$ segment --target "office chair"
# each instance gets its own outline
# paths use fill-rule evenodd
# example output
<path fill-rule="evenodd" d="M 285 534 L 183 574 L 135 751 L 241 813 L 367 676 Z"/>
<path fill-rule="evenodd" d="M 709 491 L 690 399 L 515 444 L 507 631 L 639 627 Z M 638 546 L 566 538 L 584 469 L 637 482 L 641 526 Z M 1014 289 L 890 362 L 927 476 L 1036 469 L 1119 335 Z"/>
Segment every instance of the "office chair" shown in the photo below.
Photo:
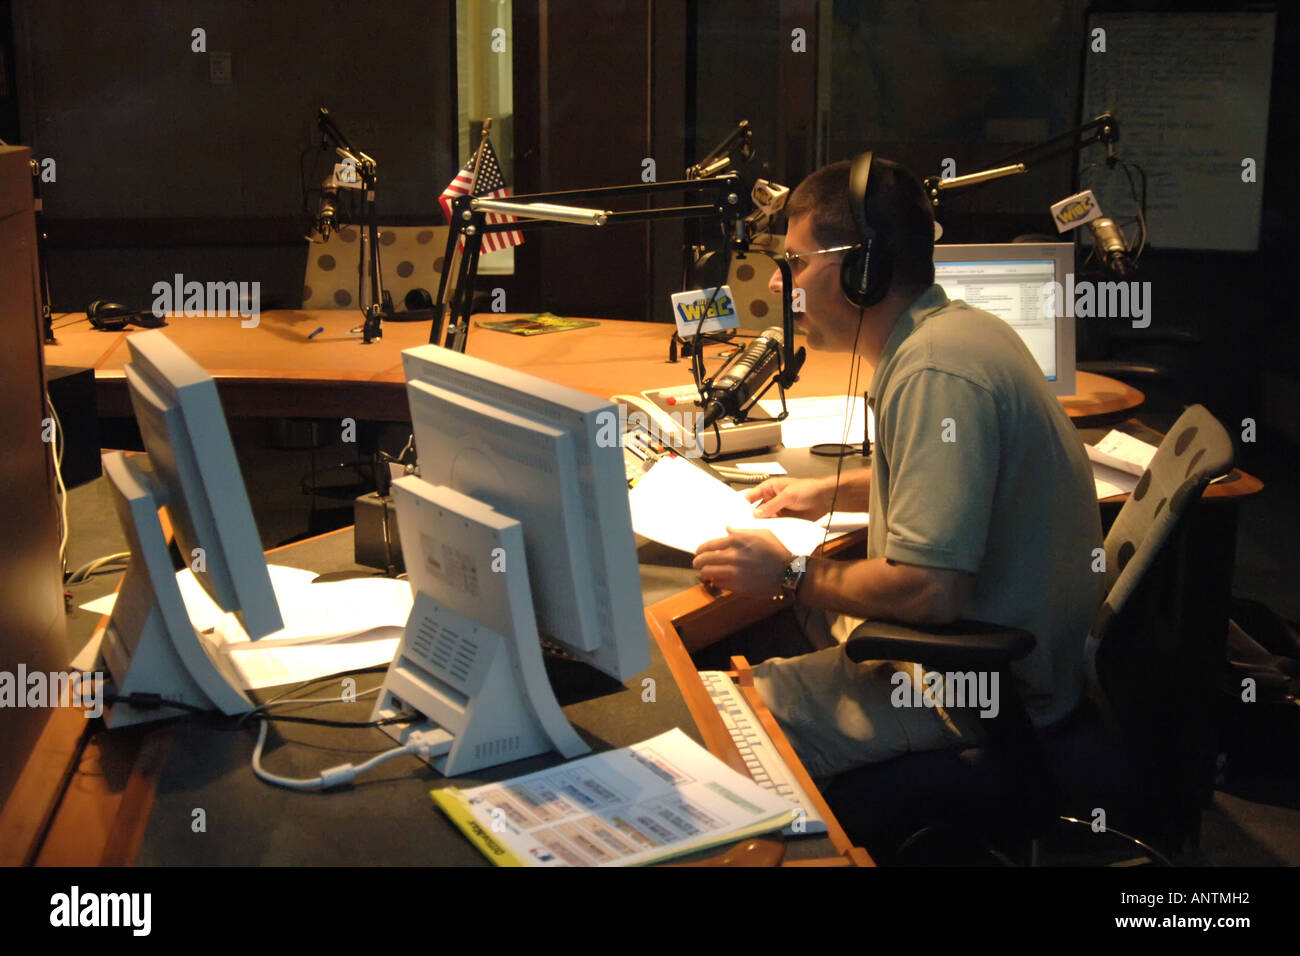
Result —
<path fill-rule="evenodd" d="M 939 859 L 971 863 L 971 847 L 1004 862 L 1037 862 L 1041 840 L 1058 827 L 1058 820 L 1073 821 L 1089 849 L 1102 849 L 1094 832 L 1129 840 L 1158 860 L 1197 839 L 1201 810 L 1212 793 L 1215 756 L 1213 705 L 1224 653 L 1225 622 L 1184 619 L 1176 596 L 1188 554 L 1179 545 L 1187 531 L 1186 515 L 1210 480 L 1231 470 L 1233 451 L 1229 435 L 1202 405 L 1189 407 L 1174 424 L 1104 539 L 1106 593 L 1082 652 L 1090 694 L 1067 720 L 1036 733 L 1010 679 L 1010 666 L 1034 647 L 1029 633 L 966 621 L 927 631 L 887 622 L 867 622 L 855 630 L 844 648 L 851 659 L 920 662 L 933 671 L 997 671 L 1003 700 L 999 715 L 983 722 L 983 746 L 911 754 L 840 775 L 822 792 L 854 843 L 883 863 L 932 862 L 937 836 L 949 836 Z"/>
<path fill-rule="evenodd" d="M 447 226 L 380 226 L 383 286 L 392 296 L 399 308 L 413 290 L 428 290 L 436 294 L 442 270 L 448 230 Z M 305 264 L 302 309 L 358 309 L 357 241 L 361 231 L 353 225 L 332 234 L 326 243 L 308 243 Z"/>

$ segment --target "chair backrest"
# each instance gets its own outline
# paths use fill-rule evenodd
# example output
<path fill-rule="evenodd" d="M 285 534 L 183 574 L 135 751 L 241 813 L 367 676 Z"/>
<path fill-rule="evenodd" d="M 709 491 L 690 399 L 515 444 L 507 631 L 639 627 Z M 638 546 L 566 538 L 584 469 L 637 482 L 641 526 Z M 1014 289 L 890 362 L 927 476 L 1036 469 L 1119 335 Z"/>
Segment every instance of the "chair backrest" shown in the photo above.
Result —
<path fill-rule="evenodd" d="M 1196 500 L 1210 481 L 1231 471 L 1234 452 L 1231 439 L 1221 424 L 1200 404 L 1187 408 L 1168 433 L 1108 532 L 1104 544 L 1106 563 L 1106 596 L 1094 623 L 1092 634 L 1097 645 L 1104 641 L 1115 617 L 1123 611 L 1135 589 L 1179 523 L 1190 504 Z"/>
<path fill-rule="evenodd" d="M 1105 537 L 1107 594 L 1097 615 L 1084 653 L 1094 701 L 1102 706 L 1140 773 L 1140 789 L 1159 811 L 1157 830 L 1145 830 L 1162 845 L 1173 849 L 1198 829 L 1200 810 L 1213 784 L 1216 731 L 1213 713 L 1216 681 L 1223 664 L 1224 623 L 1193 609 L 1197 587 L 1203 587 L 1206 542 L 1196 533 L 1196 523 L 1186 520 L 1208 482 L 1232 469 L 1233 447 L 1228 434 L 1203 406 L 1189 407 L 1174 424 Z"/>
<path fill-rule="evenodd" d="M 442 270 L 448 231 L 447 226 L 426 226 L 416 227 L 380 226 L 379 232 L 384 290 L 391 292 L 396 309 L 402 310 L 407 292 L 414 288 L 423 288 L 436 296 Z M 353 224 L 331 235 L 327 242 L 308 244 L 302 309 L 358 309 L 358 240 L 361 230 Z"/>
<path fill-rule="evenodd" d="M 747 255 L 743 260 L 732 256 L 727 281 L 735 298 L 741 327 L 748 330 L 760 331 L 774 325 L 778 326 L 782 324 L 781 297 L 770 292 L 767 286 L 776 267 L 767 256 L 755 252 Z M 766 248 L 779 256 L 784 250 L 784 236 L 775 235 L 766 240 Z"/>

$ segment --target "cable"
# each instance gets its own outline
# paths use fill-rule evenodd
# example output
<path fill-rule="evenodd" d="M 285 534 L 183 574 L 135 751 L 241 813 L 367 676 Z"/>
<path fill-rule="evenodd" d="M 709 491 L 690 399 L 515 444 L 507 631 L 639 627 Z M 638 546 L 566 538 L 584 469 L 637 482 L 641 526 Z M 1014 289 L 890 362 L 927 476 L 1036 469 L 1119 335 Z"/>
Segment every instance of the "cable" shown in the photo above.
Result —
<path fill-rule="evenodd" d="M 859 321 L 850 360 L 850 378 L 848 384 L 849 390 L 847 394 L 841 444 L 848 444 L 847 440 L 852 427 L 852 412 L 856 399 L 861 367 L 857 354 L 860 341 L 860 334 L 865 312 L 865 308 L 859 307 Z M 840 456 L 837 463 L 835 488 L 833 492 L 831 504 L 827 514 L 827 526 L 825 530 L 821 547 L 825 548 L 829 535 L 841 481 L 843 463 L 846 456 Z M 869 413 L 864 404 L 864 417 Z"/>
<path fill-rule="evenodd" d="M 852 412 L 858 391 L 861 366 L 857 356 L 865 309 L 859 307 L 859 321 L 850 360 L 850 370 L 841 444 L 848 444 L 847 440 L 852 427 Z M 829 538 L 840 487 L 843 463 L 847 455 L 840 455 L 837 464 L 835 485 L 820 548 L 824 549 Z M 807 623 L 813 613 L 823 613 L 818 609 L 800 604 L 796 601 L 791 609 L 803 634 L 807 634 Z M 800 608 L 805 610 L 801 620 L 798 613 Z M 864 404 L 864 418 L 870 413 Z"/>
<path fill-rule="evenodd" d="M 430 731 L 413 731 L 409 734 L 407 743 L 376 755 L 359 765 L 347 763 L 324 769 L 315 778 L 293 779 L 270 773 L 260 765 L 270 719 L 263 717 L 251 760 L 252 770 L 258 778 L 273 785 L 296 790 L 322 790 L 342 786 L 351 782 L 358 776 L 390 760 L 407 754 L 427 758 L 442 755 L 450 749 L 452 738 L 446 732 L 439 729 Z"/>
<path fill-rule="evenodd" d="M 60 421 L 47 388 L 44 397 L 55 427 L 54 455 L 56 483 L 60 500 L 60 545 L 59 554 L 61 575 L 66 567 L 66 552 L 69 533 L 67 517 L 67 489 L 62 476 L 62 465 L 64 449 L 63 432 Z"/>
<path fill-rule="evenodd" d="M 126 551 L 104 556 L 93 560 L 66 574 L 65 579 L 65 584 L 73 585 L 83 583 L 95 574 L 105 571 L 119 570 L 108 566 L 130 558 L 132 552 Z"/>

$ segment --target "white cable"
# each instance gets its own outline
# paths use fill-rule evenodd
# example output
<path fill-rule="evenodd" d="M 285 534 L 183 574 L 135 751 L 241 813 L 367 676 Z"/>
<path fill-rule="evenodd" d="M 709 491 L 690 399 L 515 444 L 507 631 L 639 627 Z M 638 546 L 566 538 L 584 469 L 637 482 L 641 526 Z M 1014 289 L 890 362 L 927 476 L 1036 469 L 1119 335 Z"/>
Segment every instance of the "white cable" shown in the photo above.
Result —
<path fill-rule="evenodd" d="M 57 486 L 60 497 L 60 576 L 65 571 L 66 551 L 68 539 L 67 504 L 67 490 L 61 473 L 63 454 L 62 429 L 60 421 L 49 394 L 48 389 L 45 390 L 45 401 L 55 425 L 54 460 Z"/>
<path fill-rule="evenodd" d="M 431 736 L 436 736 L 438 732 L 422 732 L 412 731 L 406 744 L 379 754 L 359 765 L 342 764 L 322 770 L 316 778 L 298 779 L 288 778 L 270 773 L 261 767 L 261 756 L 267 733 L 269 721 L 262 719 L 252 758 L 252 770 L 258 778 L 273 785 L 296 790 L 322 790 L 337 787 L 349 783 L 361 774 L 368 771 L 393 758 L 408 754 L 434 757 L 450 748 L 450 741 L 429 740 Z"/>

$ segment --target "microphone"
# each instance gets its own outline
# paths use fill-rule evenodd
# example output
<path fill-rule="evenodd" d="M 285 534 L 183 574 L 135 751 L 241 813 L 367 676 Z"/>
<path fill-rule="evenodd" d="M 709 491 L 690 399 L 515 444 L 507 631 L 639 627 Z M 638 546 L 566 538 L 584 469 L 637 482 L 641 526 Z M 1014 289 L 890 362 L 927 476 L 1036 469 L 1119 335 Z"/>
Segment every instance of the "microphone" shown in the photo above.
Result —
<path fill-rule="evenodd" d="M 1132 273 L 1133 267 L 1123 235 L 1113 220 L 1103 215 L 1098 202 L 1091 190 L 1086 190 L 1055 203 L 1051 208 L 1052 216 L 1060 234 L 1087 224 L 1101 259 L 1113 273 L 1122 276 Z"/>
<path fill-rule="evenodd" d="M 334 176 L 332 174 L 323 182 L 317 216 L 316 227 L 321 236 L 322 241 L 327 241 L 332 230 L 337 231 L 338 226 L 337 211 L 338 189 Z"/>
<path fill-rule="evenodd" d="M 1099 255 L 1113 273 L 1124 277 L 1133 271 L 1132 263 L 1128 256 L 1128 251 L 1123 235 L 1113 221 L 1107 217 L 1101 217 L 1092 220 L 1088 223 L 1095 247 L 1099 250 Z"/>
<path fill-rule="evenodd" d="M 785 206 L 791 190 L 781 184 L 758 178 L 751 192 L 751 199 L 756 209 L 745 218 L 747 235 L 752 239 L 768 230 L 772 221 Z"/>
<path fill-rule="evenodd" d="M 739 358 L 711 388 L 697 430 L 709 427 L 723 417 L 734 417 L 767 382 L 776 372 L 780 363 L 784 337 L 781 327 L 773 326 L 768 328 L 746 348 Z"/>

